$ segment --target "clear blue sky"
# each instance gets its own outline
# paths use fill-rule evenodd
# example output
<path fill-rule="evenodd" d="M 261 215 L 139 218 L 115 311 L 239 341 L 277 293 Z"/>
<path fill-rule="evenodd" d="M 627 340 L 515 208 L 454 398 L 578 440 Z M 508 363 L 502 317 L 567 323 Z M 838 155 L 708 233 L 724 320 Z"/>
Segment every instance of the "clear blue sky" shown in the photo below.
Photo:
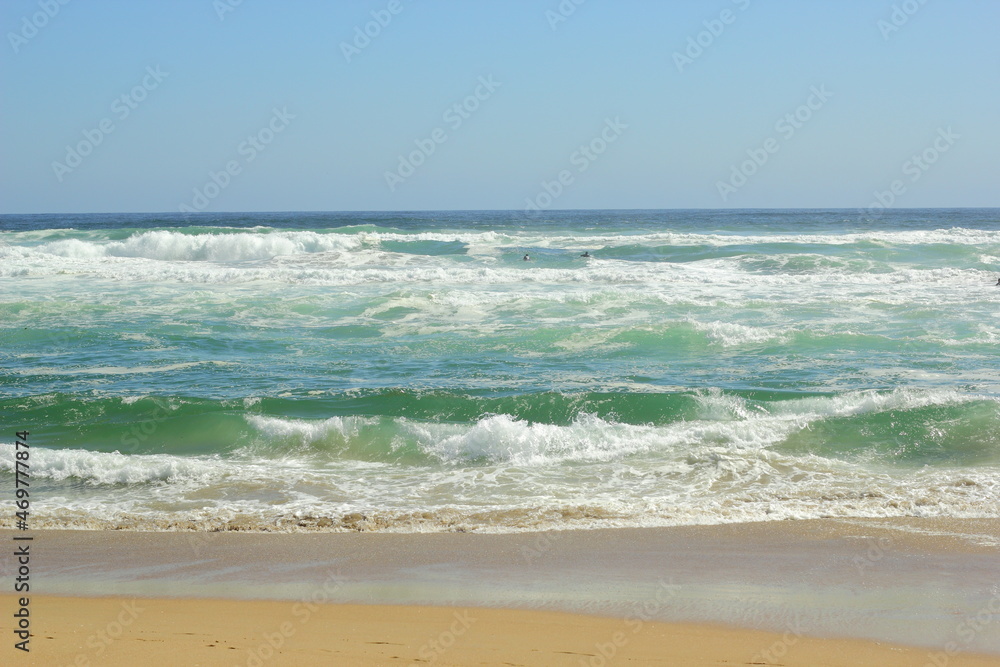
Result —
<path fill-rule="evenodd" d="M 675 0 L 561 0 L 575 11 L 558 23 L 560 0 L 383 0 L 372 1 L 246 0 L 222 13 L 234 0 L 69 0 L 5 0 L 0 6 L 4 42 L 0 51 L 0 213 L 177 211 L 181 204 L 209 211 L 308 210 L 522 209 L 529 197 L 549 208 L 865 207 L 898 182 L 895 207 L 1000 206 L 1000 39 L 1000 3 L 993 0 Z M 342 49 L 374 16 L 392 19 L 348 60 Z M 435 148 L 411 174 L 398 158 L 418 150 L 417 141 Z M 679 69 L 676 59 L 699 35 L 705 47 Z M 478 90 L 463 118 L 448 109 Z M 746 165 L 746 182 L 732 174 L 753 153 L 763 165 Z M 799 110 L 799 127 L 778 126 L 779 119 Z M 214 172 L 225 187 L 208 186 L 210 197 L 197 202 Z M 910 162 L 926 151 L 933 165 Z M 576 152 L 592 142 L 601 155 Z M 543 180 L 559 195 L 546 199 Z M 831 95 L 810 99 L 812 87 Z M 82 143 L 83 157 L 66 157 Z M 232 162 L 235 173 L 218 176 Z"/>

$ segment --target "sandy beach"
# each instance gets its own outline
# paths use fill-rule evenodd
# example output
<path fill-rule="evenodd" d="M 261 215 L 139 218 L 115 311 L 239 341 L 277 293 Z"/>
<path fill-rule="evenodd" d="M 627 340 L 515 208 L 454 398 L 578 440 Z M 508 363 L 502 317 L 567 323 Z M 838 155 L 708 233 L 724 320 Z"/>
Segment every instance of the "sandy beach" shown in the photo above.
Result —
<path fill-rule="evenodd" d="M 9 619 L 19 606 L 12 594 L 3 597 L 3 664 L 74 665 L 178 664 L 225 665 L 610 665 L 617 664 L 920 665 L 1000 665 L 999 525 L 993 520 L 908 520 L 826 520 L 733 525 L 508 534 L 264 533 L 223 532 L 37 531 L 32 542 L 31 653 L 14 651 Z"/>
<path fill-rule="evenodd" d="M 830 640 L 702 625 L 632 621 L 553 612 L 407 606 L 319 605 L 314 610 L 288 602 L 258 601 L 42 597 L 35 599 L 38 628 L 30 656 L 12 655 L 9 645 L 3 651 L 5 665 L 247 665 L 341 665 L 345 666 L 416 665 L 519 665 L 535 667 L 593 665 L 752 665 L 888 667 L 934 664 L 927 651 L 882 643 L 849 640 Z M 1000 665 L 1000 657 L 943 656 L 947 666 Z"/>
<path fill-rule="evenodd" d="M 0 0 L 8 50 L 0 69 L 0 605 L 0 667 L 646 667 L 1000 667 L 1000 152 L 999 0 L 843 2 L 462 1 Z"/>

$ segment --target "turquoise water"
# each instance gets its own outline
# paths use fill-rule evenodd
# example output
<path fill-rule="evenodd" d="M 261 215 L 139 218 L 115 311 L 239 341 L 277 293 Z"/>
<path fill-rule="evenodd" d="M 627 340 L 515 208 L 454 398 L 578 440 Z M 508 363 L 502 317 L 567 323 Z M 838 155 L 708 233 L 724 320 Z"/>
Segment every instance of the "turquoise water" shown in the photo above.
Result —
<path fill-rule="evenodd" d="M 0 478 L 12 479 L 14 430 L 31 431 L 35 525 L 156 528 L 215 527 L 506 531 L 568 527 L 667 525 L 831 516 L 1000 516 L 1000 286 L 1000 210 L 892 210 L 873 220 L 852 211 L 562 211 L 531 218 L 515 212 L 208 214 L 0 216 L 0 420 L 7 432 L 0 446 Z"/>

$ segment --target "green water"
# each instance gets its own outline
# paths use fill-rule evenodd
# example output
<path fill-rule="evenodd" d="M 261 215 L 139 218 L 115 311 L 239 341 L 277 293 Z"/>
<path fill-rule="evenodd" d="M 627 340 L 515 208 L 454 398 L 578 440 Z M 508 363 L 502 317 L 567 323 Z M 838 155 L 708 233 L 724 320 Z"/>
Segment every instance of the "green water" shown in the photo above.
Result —
<path fill-rule="evenodd" d="M 263 527 L 287 527 L 362 514 L 352 527 L 384 530 L 512 530 L 578 526 L 662 525 L 826 516 L 996 516 L 1000 465 L 1000 287 L 1000 212 L 993 210 L 899 210 L 872 221 L 852 211 L 563 211 L 536 218 L 505 212 L 362 214 L 233 214 L 193 217 L 165 215 L 0 216 L 0 333 L 3 337 L 0 412 L 10 436 L 0 455 L 0 476 L 13 476 L 12 432 L 30 429 L 38 520 L 55 525 L 165 527 L 189 520 L 208 527 L 238 520 Z"/>

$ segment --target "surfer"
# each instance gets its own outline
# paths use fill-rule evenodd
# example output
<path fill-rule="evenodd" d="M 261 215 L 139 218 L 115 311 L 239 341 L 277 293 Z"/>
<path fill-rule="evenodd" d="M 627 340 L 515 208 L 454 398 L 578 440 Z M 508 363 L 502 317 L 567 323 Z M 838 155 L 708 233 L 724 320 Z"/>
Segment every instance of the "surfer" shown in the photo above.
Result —
<path fill-rule="evenodd" d="M 530 261 L 530 258 L 528 254 L 525 254 L 523 258 L 523 261 Z M 999 280 L 998 282 L 1000 282 Z"/>
<path fill-rule="evenodd" d="M 997 282 L 995 286 L 996 286 L 1000 287 L 1000 278 L 998 278 Z"/>
<path fill-rule="evenodd" d="M 581 256 L 581 257 L 586 258 L 590 258 L 591 256 L 589 253 L 589 251 L 585 251 Z M 998 284 L 1000 284 L 1000 280 L 998 280 Z"/>

